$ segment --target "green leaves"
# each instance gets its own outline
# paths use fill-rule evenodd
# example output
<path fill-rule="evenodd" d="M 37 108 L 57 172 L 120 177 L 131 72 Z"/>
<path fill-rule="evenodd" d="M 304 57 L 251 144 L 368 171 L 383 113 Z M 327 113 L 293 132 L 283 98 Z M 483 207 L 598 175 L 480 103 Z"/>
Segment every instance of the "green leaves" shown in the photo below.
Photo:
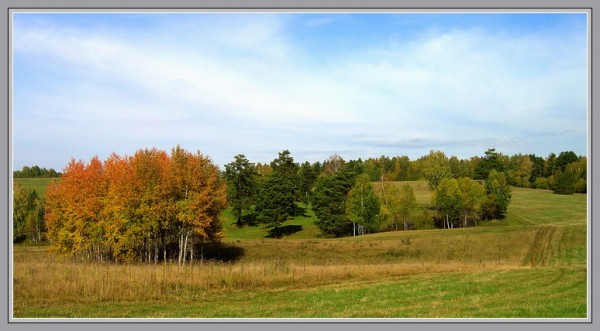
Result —
<path fill-rule="evenodd" d="M 278 172 L 274 172 L 261 182 L 257 196 L 256 207 L 257 219 L 266 225 L 277 228 L 290 216 L 294 214 L 296 206 L 294 200 L 294 184 L 287 178 Z"/>
<path fill-rule="evenodd" d="M 21 242 L 29 238 L 30 241 L 34 242 L 41 241 L 42 231 L 44 226 L 43 221 L 43 202 L 39 197 L 35 190 L 29 191 L 24 189 L 15 181 L 13 181 L 13 242 Z"/>
<path fill-rule="evenodd" d="M 356 183 L 349 192 L 346 202 L 346 215 L 352 222 L 357 224 L 368 233 L 376 231 L 379 226 L 379 217 L 380 203 L 370 182 L 369 176 L 364 174 L 357 177 Z"/>
<path fill-rule="evenodd" d="M 499 172 L 495 170 L 491 170 L 485 183 L 485 189 L 487 197 L 482 207 L 483 211 L 483 218 L 490 219 L 500 219 L 504 217 L 512 196 L 510 187 L 507 180 L 506 176 L 503 172 Z"/>
<path fill-rule="evenodd" d="M 345 208 L 347 195 L 353 185 L 354 179 L 354 175 L 344 171 L 342 171 L 333 176 L 326 176 L 320 177 L 317 181 L 312 199 L 313 209 L 317 217 L 317 221 L 315 223 L 326 236 L 335 237 L 339 237 L 351 234 L 352 228 L 352 222 L 347 218 Z"/>
<path fill-rule="evenodd" d="M 439 151 L 430 151 L 429 155 L 425 157 L 423 167 L 423 173 L 424 177 L 428 180 L 429 184 L 432 189 L 437 189 L 443 179 L 451 177 L 450 165 L 449 160 L 443 152 Z"/>
<path fill-rule="evenodd" d="M 248 213 L 251 209 L 255 202 L 258 183 L 257 178 L 257 174 L 254 169 L 254 164 L 250 163 L 243 154 L 236 155 L 234 161 L 225 165 L 224 178 L 228 185 L 227 188 L 228 203 L 232 208 L 233 215 L 237 218 L 238 225 L 242 225 L 244 212 Z"/>

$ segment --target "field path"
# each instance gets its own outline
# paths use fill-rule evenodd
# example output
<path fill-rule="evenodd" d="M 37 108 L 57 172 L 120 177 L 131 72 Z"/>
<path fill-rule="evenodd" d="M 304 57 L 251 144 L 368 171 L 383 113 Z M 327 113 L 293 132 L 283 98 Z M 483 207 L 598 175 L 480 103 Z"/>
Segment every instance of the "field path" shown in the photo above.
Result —
<path fill-rule="evenodd" d="M 560 244 L 564 231 L 564 227 L 560 226 L 541 226 L 536 232 L 533 242 L 532 242 L 528 256 L 528 261 L 531 266 L 548 266 L 554 263 L 559 253 Z"/>

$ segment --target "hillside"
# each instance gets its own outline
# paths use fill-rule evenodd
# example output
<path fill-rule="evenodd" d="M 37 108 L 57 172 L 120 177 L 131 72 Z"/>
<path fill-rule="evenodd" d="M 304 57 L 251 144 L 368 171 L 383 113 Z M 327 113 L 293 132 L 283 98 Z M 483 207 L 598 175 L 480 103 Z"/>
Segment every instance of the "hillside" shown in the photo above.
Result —
<path fill-rule="evenodd" d="M 49 184 L 54 178 L 15 178 L 14 180 L 21 185 L 24 189 L 29 190 L 35 190 L 40 197 L 43 198 L 47 190 Z"/>

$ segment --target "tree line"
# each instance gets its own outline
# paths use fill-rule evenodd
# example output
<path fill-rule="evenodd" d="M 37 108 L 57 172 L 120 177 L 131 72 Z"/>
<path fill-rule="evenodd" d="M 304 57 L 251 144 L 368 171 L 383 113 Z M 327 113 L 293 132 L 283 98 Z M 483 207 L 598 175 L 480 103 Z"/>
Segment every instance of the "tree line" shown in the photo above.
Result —
<path fill-rule="evenodd" d="M 13 171 L 13 178 L 56 178 L 60 176 L 60 173 L 51 168 L 50 169 L 42 168 L 36 165 L 31 167 L 27 166 L 23 166 L 21 170 L 17 170 Z"/>
<path fill-rule="evenodd" d="M 195 260 L 195 247 L 209 241 L 218 241 L 222 236 L 219 217 L 224 208 L 230 206 L 238 226 L 255 226 L 260 224 L 272 228 L 275 236 L 280 236 L 279 227 L 290 217 L 301 215 L 310 205 L 316 216 L 315 223 L 326 236 L 337 237 L 377 232 L 429 228 L 451 228 L 472 226 L 483 220 L 503 219 L 511 199 L 510 185 L 537 188 L 549 188 L 560 194 L 585 193 L 587 168 L 586 159 L 571 152 L 552 154 L 545 159 L 532 155 L 516 155 L 509 157 L 488 149 L 482 157 L 460 160 L 437 150 L 413 161 L 405 157 L 359 159 L 346 161 L 336 153 L 322 162 L 295 162 L 289 151 L 284 149 L 271 163 L 252 163 L 241 153 L 221 170 L 200 152 L 191 153 L 177 146 L 169 153 L 154 149 L 139 150 L 132 156 L 111 155 L 105 162 L 94 157 L 89 163 L 71 160 L 58 180 L 51 182 L 44 202 L 33 192 L 28 192 L 15 183 L 13 239 L 36 241 L 44 239 L 44 233 L 56 251 L 65 255 L 92 258 L 100 260 L 153 262 L 175 260 L 180 264 Z M 395 180 L 419 180 L 426 179 L 431 191 L 430 208 L 419 208 L 411 185 L 391 182 Z"/>
<path fill-rule="evenodd" d="M 560 194 L 586 193 L 587 187 L 587 158 L 583 156 L 578 156 L 572 151 L 564 151 L 558 154 L 550 153 L 546 158 L 532 154 L 516 154 L 511 156 L 502 154 L 492 148 L 485 151 L 484 156 L 474 156 L 468 159 L 460 159 L 455 156 L 445 157 L 444 163 L 451 177 L 455 178 L 466 177 L 478 180 L 485 180 L 492 169 L 505 173 L 508 183 L 513 186 L 529 188 L 548 189 L 555 191 Z M 364 161 L 364 173 L 368 175 L 372 181 L 382 180 L 389 181 L 412 181 L 422 179 L 427 176 L 426 163 L 431 156 L 427 155 L 412 161 L 406 156 L 370 158 Z"/>

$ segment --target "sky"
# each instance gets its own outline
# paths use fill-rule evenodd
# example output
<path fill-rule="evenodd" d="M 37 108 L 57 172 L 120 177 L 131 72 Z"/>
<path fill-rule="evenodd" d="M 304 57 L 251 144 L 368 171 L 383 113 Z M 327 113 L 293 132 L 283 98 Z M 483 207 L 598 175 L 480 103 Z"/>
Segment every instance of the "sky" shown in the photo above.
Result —
<path fill-rule="evenodd" d="M 588 48 L 587 15 L 580 13 L 12 13 L 12 123 L 13 169 L 36 165 L 61 171 L 72 159 L 88 161 L 95 155 L 104 160 L 112 153 L 131 155 L 143 148 L 170 149 L 178 145 L 190 151 L 204 153 L 221 167 L 242 153 L 252 162 L 271 162 L 282 150 L 288 150 L 297 162 L 325 160 L 334 153 L 347 160 L 382 156 L 407 156 L 414 160 L 436 149 L 460 158 L 483 156 L 488 147 L 507 155 L 522 153 L 543 156 L 568 150 L 586 156 L 588 137 Z"/>

